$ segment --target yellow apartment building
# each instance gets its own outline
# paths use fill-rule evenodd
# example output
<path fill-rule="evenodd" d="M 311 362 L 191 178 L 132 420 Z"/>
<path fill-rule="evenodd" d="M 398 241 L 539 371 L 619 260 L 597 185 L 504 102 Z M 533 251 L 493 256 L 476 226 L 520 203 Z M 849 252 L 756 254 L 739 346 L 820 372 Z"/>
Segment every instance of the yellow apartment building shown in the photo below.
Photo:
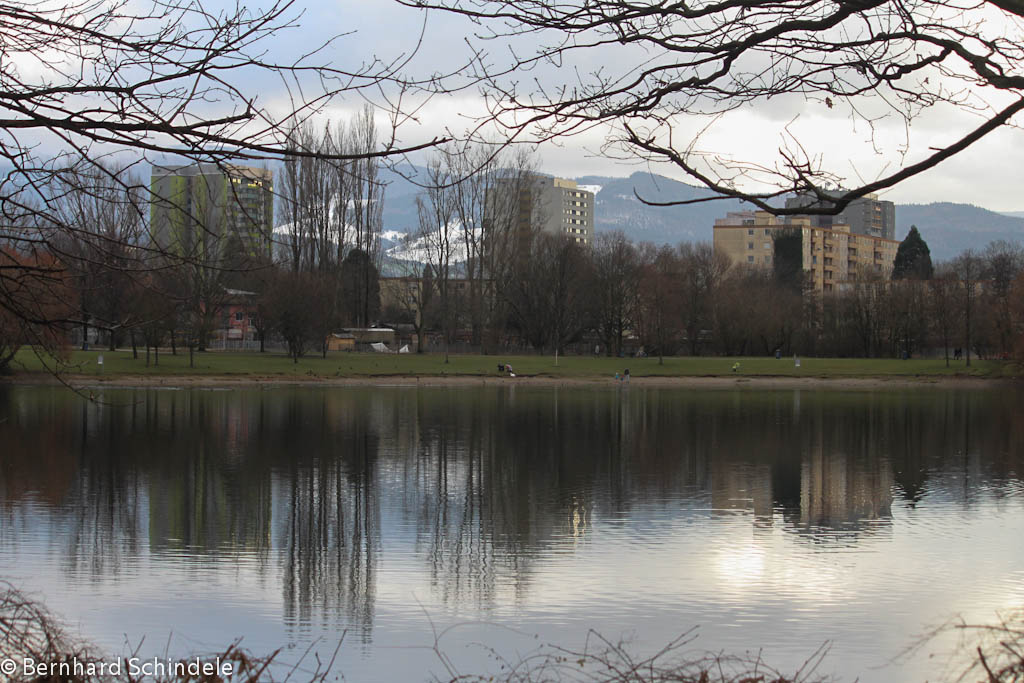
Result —
<path fill-rule="evenodd" d="M 813 227 L 807 218 L 799 217 L 786 223 L 770 213 L 761 211 L 729 212 L 726 217 L 716 220 L 714 227 L 714 246 L 728 255 L 733 262 L 763 268 L 771 268 L 774 260 L 774 236 L 776 232 L 799 228 L 802 233 L 803 267 L 816 292 L 836 292 L 842 285 L 873 274 L 886 279 L 890 277 L 899 241 L 852 233 L 848 225 L 834 224 L 828 227 Z"/>

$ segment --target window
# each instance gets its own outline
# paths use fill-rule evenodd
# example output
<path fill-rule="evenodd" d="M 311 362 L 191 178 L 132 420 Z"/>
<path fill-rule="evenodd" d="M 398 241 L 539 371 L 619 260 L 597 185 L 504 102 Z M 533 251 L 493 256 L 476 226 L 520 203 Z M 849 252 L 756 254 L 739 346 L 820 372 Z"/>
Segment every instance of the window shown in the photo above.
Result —
<path fill-rule="evenodd" d="M 748 256 L 748 263 L 754 263 L 754 256 Z"/>
<path fill-rule="evenodd" d="M 748 234 L 749 236 L 753 236 L 755 234 L 755 230 L 751 228 L 752 229 L 748 229 Z"/>
<path fill-rule="evenodd" d="M 771 264 L 771 258 L 770 256 L 766 256 L 764 259 L 765 264 Z"/>
<path fill-rule="evenodd" d="M 748 242 L 748 247 L 746 247 L 750 250 L 754 249 L 754 243 L 752 242 Z"/>
<path fill-rule="evenodd" d="M 812 264 L 816 264 L 817 262 L 817 255 L 812 255 Z"/>
<path fill-rule="evenodd" d="M 770 249 L 771 249 L 771 244 L 770 242 L 766 242 L 763 244 L 763 248 L 767 250 Z"/>
<path fill-rule="evenodd" d="M 244 318 L 244 315 L 242 311 L 237 311 L 235 314 L 235 320 L 238 322 L 242 322 Z"/>

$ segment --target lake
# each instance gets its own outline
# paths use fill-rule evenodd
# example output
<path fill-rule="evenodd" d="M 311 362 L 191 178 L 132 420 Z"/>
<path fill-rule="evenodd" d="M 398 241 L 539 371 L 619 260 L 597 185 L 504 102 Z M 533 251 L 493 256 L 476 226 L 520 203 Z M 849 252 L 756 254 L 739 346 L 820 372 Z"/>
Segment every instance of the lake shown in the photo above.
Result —
<path fill-rule="evenodd" d="M 817 670 L 850 681 L 942 680 L 961 665 L 949 634 L 910 650 L 928 631 L 958 618 L 987 624 L 1024 604 L 1024 393 L 1004 388 L 841 390 L 699 390 L 629 386 L 531 387 L 527 382 L 494 386 L 95 390 L 102 403 L 91 403 L 57 387 L 0 386 L 0 577 L 42 601 L 80 635 L 111 653 L 183 656 L 218 651 L 236 640 L 259 655 L 282 648 L 280 665 L 295 663 L 309 647 L 327 659 L 340 643 L 334 671 L 351 681 L 417 680 L 491 671 L 556 647 L 599 647 L 598 636 L 641 657 L 685 633 L 695 637 L 679 654 L 760 652 L 767 663 L 791 673 L 823 646 L 829 650 Z"/>

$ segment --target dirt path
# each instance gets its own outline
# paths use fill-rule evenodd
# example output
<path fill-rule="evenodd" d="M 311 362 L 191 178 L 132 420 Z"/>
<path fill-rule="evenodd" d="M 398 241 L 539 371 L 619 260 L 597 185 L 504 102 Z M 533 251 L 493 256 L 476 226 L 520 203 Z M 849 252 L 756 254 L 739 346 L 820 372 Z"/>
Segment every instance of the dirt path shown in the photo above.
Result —
<path fill-rule="evenodd" d="M 115 375 L 101 377 L 70 375 L 63 379 L 72 387 L 146 388 L 151 387 L 176 388 L 240 388 L 286 386 L 344 387 L 349 386 L 397 386 L 406 387 L 429 386 L 542 386 L 591 387 L 623 386 L 706 389 L 825 389 L 866 390 L 900 388 L 990 388 L 1021 385 L 1011 380 L 964 377 L 839 377 L 721 376 L 633 377 L 628 385 L 611 377 L 493 376 L 419 376 L 395 375 L 340 377 L 285 377 L 277 375 L 177 375 L 171 376 Z M 56 385 L 61 383 L 57 378 L 41 373 L 17 373 L 0 379 L 2 383 L 25 385 Z"/>

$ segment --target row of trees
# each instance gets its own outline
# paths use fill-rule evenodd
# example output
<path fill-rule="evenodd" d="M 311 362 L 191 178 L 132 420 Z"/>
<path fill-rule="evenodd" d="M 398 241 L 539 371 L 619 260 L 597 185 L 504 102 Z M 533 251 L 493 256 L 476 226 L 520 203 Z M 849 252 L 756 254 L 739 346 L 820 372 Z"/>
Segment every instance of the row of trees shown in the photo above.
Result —
<path fill-rule="evenodd" d="M 48 212 L 26 217 L 2 232 L 5 276 L 1 282 L 4 306 L 0 306 L 0 368 L 7 366 L 20 344 L 41 345 L 55 352 L 76 333 L 83 345 L 99 335 L 110 348 L 128 344 L 153 348 L 167 344 L 176 349 L 202 350 L 222 323 L 229 303 L 246 302 L 261 342 L 274 333 L 284 338 L 295 357 L 321 344 L 309 341 L 314 333 L 321 340 L 339 326 L 363 326 L 376 317 L 379 306 L 378 278 L 384 185 L 378 181 L 380 161 L 374 154 L 380 145 L 371 109 L 366 108 L 347 127 L 342 123 L 318 136 L 308 124 L 291 128 L 278 198 L 285 222 L 271 234 L 239 234 L 238 212 L 246 206 L 225 207 L 222 190 L 231 204 L 237 185 L 219 179 L 227 190 L 217 189 L 201 175 L 176 211 L 188 214 L 185 227 L 171 227 L 162 240 L 150 224 L 151 188 L 130 168 L 93 160 L 60 170 L 37 188 L 37 202 L 45 203 Z M 252 224 L 262 231 L 264 216 L 250 216 Z"/>
<path fill-rule="evenodd" d="M 933 268 L 925 246 L 921 259 L 916 227 L 901 253 L 895 278 L 871 277 L 848 283 L 824 297 L 811 291 L 804 280 L 799 258 L 783 259 L 791 234 L 778 235 L 774 270 L 731 265 L 730 259 L 707 243 L 658 246 L 647 243 L 636 245 L 621 233 L 600 233 L 592 247 L 551 234 L 535 232 L 516 240 L 518 251 L 495 288 L 499 300 L 491 306 L 504 317 L 494 318 L 483 336 L 518 341 L 548 353 L 564 353 L 569 346 L 616 355 L 642 350 L 652 355 L 700 354 L 753 355 L 777 353 L 839 356 L 898 357 L 938 348 L 948 358 L 953 349 L 961 348 L 969 364 L 971 355 L 1024 357 L 1024 251 L 1019 244 L 995 242 L 981 252 L 969 251 Z M 423 300 L 414 302 L 422 316 L 421 325 L 451 339 L 474 324 L 464 288 L 457 291 L 436 286 L 437 266 L 427 265 L 427 275 L 434 271 L 434 286 L 425 279 Z M 401 310 L 384 311 L 389 318 L 403 318 Z"/>
<path fill-rule="evenodd" d="M 790 353 L 847 356 L 899 356 L 933 348 L 961 348 L 967 356 L 1020 354 L 1024 315 L 1024 252 L 1019 245 L 1001 242 L 933 267 L 926 245 L 914 227 L 900 248 L 892 279 L 866 279 L 844 284 L 830 296 L 815 296 L 803 282 L 800 233 L 778 233 L 773 271 L 736 267 L 708 243 L 671 246 L 633 243 L 621 233 L 600 234 L 592 245 L 541 231 L 539 208 L 531 204 L 536 176 L 529 156 L 482 146 L 465 150 L 440 150 L 429 163 L 427 184 L 418 202 L 420 229 L 412 238 L 427 263 L 417 267 L 403 298 L 382 316 L 389 322 L 410 322 L 422 336 L 430 330 L 447 343 L 458 338 L 487 353 L 518 343 L 559 355 L 571 346 L 616 355 L 643 350 L 652 355 Z M 319 135 L 306 126 L 294 129 L 295 144 L 305 152 L 323 148 L 327 156 L 353 152 L 352 162 L 318 165 L 316 154 L 290 157 L 282 180 L 285 223 L 275 231 L 277 249 L 245 254 L 213 248 L 173 255 L 151 246 L 146 229 L 146 191 L 129 170 L 104 168 L 88 180 L 94 192 L 79 191 L 80 177 L 90 170 L 71 169 L 49 189 L 66 225 L 84 226 L 73 234 L 63 229 L 55 251 L 5 252 L 5 258 L 23 268 L 34 258 L 35 274 L 18 301 L 36 301 L 18 316 L 7 315 L 0 326 L 0 363 L 7 363 L 21 341 L 39 341 L 30 332 L 33 316 L 49 321 L 49 346 L 59 347 L 52 320 L 76 321 L 86 340 L 89 326 L 105 329 L 110 347 L 127 344 L 153 349 L 166 345 L 200 351 L 223 322 L 229 302 L 243 305 L 261 344 L 271 337 L 282 339 L 295 360 L 311 350 L 326 353 L 326 339 L 341 327 L 366 326 L 381 319 L 379 280 L 382 186 L 377 180 L 378 164 L 364 153 L 376 144 L 372 117 L 367 109 L 351 127 L 326 128 Z M 205 240 L 231 238 L 207 226 Z"/>

